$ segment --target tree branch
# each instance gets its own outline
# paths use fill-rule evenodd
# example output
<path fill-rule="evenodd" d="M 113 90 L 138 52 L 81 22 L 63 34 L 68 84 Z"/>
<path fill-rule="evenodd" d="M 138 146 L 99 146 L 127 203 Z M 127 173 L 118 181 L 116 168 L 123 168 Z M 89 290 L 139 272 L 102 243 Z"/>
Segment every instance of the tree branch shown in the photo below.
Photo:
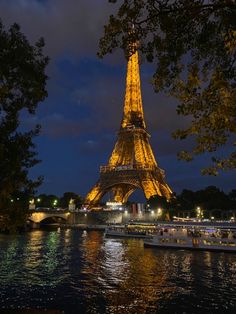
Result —
<path fill-rule="evenodd" d="M 176 12 L 190 10 L 192 11 L 198 9 L 210 9 L 213 11 L 211 12 L 224 8 L 234 8 L 236 11 L 236 4 L 231 3 L 229 4 L 204 4 L 200 6 L 184 7 L 171 9 L 167 9 L 162 11 L 160 9 L 159 12 L 156 14 L 154 14 L 143 20 L 138 22 L 133 22 L 137 25 L 140 25 L 161 15 L 164 15 Z M 156 10 L 157 10 L 156 6 L 155 9 Z"/>

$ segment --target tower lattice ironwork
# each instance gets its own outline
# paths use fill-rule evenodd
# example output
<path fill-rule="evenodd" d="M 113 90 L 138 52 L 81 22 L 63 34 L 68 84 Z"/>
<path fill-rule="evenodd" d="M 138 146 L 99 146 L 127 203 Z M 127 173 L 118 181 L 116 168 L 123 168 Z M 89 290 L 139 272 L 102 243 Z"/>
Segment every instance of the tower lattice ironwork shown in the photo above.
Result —
<path fill-rule="evenodd" d="M 97 182 L 87 195 L 85 202 L 92 205 L 97 204 L 107 192 L 112 192 L 113 201 L 125 203 L 133 192 L 137 189 L 142 189 L 147 199 L 155 195 L 163 196 L 170 200 L 172 192 L 170 188 L 165 181 L 164 171 L 159 168 L 156 161 L 149 142 L 150 135 L 147 133 L 143 110 L 141 93 L 139 67 L 138 54 L 137 51 L 129 58 L 127 67 L 126 88 L 123 116 L 118 136 L 118 138 L 109 160 L 108 165 L 100 167 L 100 176 Z"/>

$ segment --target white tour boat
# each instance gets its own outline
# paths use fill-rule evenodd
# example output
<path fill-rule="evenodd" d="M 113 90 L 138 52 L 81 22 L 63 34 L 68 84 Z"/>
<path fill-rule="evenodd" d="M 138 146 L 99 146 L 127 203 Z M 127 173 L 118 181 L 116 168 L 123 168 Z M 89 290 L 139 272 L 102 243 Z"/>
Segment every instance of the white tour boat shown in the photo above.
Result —
<path fill-rule="evenodd" d="M 123 224 L 116 224 L 107 226 L 105 230 L 104 236 L 107 237 L 119 237 L 138 238 L 148 238 L 150 237 L 158 231 L 157 227 L 155 224 L 149 223 L 129 222 L 131 223 Z"/>
<path fill-rule="evenodd" d="M 215 251 L 234 252 L 236 253 L 236 225 L 217 225 L 189 224 L 171 224 L 169 225 L 162 225 L 159 229 L 157 233 L 150 238 L 144 240 L 144 246 L 148 247 L 171 248 L 180 249 L 203 250 Z"/>

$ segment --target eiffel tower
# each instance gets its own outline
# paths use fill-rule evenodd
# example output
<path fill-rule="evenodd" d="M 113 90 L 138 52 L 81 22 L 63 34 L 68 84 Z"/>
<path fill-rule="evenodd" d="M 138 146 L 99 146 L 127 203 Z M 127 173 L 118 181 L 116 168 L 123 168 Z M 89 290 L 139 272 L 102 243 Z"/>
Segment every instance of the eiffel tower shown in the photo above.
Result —
<path fill-rule="evenodd" d="M 165 180 L 164 171 L 158 167 L 149 142 L 150 135 L 147 133 L 142 104 L 139 69 L 138 50 L 129 57 L 127 68 L 126 85 L 126 90 L 124 104 L 123 116 L 118 134 L 118 138 L 107 165 L 100 167 L 100 177 L 95 185 L 86 196 L 85 203 L 92 205 L 98 204 L 101 199 L 107 192 L 111 192 L 113 202 L 120 202 L 125 203 L 133 192 L 137 189 L 142 189 L 147 199 L 155 195 L 164 196 L 169 200 L 171 196 L 172 192 Z"/>

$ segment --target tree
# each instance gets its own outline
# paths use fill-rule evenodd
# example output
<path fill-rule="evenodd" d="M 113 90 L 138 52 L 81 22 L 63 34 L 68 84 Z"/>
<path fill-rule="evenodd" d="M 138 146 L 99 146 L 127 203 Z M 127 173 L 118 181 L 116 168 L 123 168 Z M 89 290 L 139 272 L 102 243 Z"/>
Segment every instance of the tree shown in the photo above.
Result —
<path fill-rule="evenodd" d="M 205 190 L 200 190 L 195 192 L 195 206 L 199 206 L 203 209 L 210 210 L 216 209 L 225 210 L 230 209 L 230 205 L 229 198 L 225 193 L 216 187 L 214 186 L 209 186 L 204 189 Z"/>
<path fill-rule="evenodd" d="M 99 56 L 103 57 L 106 53 L 111 53 L 116 46 L 123 48 L 127 57 L 135 51 L 129 51 L 130 43 L 139 41 L 139 48 L 148 61 L 156 63 L 156 70 L 153 76 L 153 84 L 156 92 L 163 91 L 177 98 L 179 102 L 176 113 L 191 117 L 191 123 L 187 128 L 177 131 L 173 134 L 174 138 L 183 139 L 190 137 L 195 138 L 195 146 L 191 152 L 183 151 L 178 154 L 180 158 L 190 161 L 197 155 L 208 152 L 212 155 L 212 164 L 201 171 L 205 174 L 218 174 L 218 169 L 236 169 L 235 135 L 236 131 L 236 31 L 236 4 L 234 0 L 211 0 L 207 1 L 201 0 L 123 0 L 116 15 L 111 15 L 108 23 L 104 29 L 104 35 L 101 39 Z M 218 156 L 220 147 L 227 145 L 232 148 L 228 155 Z M 109 0 L 108 1 L 116 4 L 117 0 Z"/>
<path fill-rule="evenodd" d="M 168 207 L 168 203 L 165 197 L 157 195 L 155 195 L 151 196 L 148 200 L 147 203 L 150 207 L 150 208 L 154 209 L 161 208 L 166 208 Z"/>
<path fill-rule="evenodd" d="M 229 199 L 236 203 L 236 189 L 233 189 L 229 194 Z"/>
<path fill-rule="evenodd" d="M 170 220 L 170 217 L 174 217 L 173 216 L 175 213 L 175 211 L 174 211 L 177 207 L 177 200 L 175 194 L 168 202 L 167 199 L 165 197 L 157 195 L 153 195 L 148 199 L 147 204 L 150 209 L 156 209 L 156 210 L 160 209 L 161 211 L 159 219 L 160 218 L 166 220 Z"/>
<path fill-rule="evenodd" d="M 180 204 L 180 208 L 183 210 L 193 210 L 196 205 L 196 201 L 195 192 L 192 191 L 187 189 L 184 189 L 181 194 L 177 196 L 178 201 Z M 198 207 L 201 204 L 197 204 Z"/>
<path fill-rule="evenodd" d="M 60 206 L 62 206 L 64 208 L 68 208 L 70 200 L 73 199 L 74 201 L 75 206 L 78 207 L 82 204 L 82 198 L 77 194 L 73 192 L 65 192 L 61 198 L 60 199 Z"/>
<path fill-rule="evenodd" d="M 232 190 L 228 195 L 226 194 L 218 188 L 214 186 L 209 186 L 204 189 L 199 190 L 195 192 L 190 190 L 184 189 L 176 198 L 172 200 L 171 205 L 175 213 L 182 212 L 191 212 L 193 216 L 197 216 L 197 209 L 200 208 L 204 215 L 204 218 L 211 217 L 213 211 L 217 213 L 219 219 L 223 213 L 226 213 L 236 209 L 235 192 L 236 190 Z"/>
<path fill-rule="evenodd" d="M 50 208 L 56 207 L 60 206 L 60 202 L 59 197 L 55 196 L 57 195 L 49 194 L 51 195 L 44 194 L 40 194 L 36 199 L 37 207 Z"/>
<path fill-rule="evenodd" d="M 21 124 L 20 115 L 24 110 L 30 114 L 34 114 L 39 102 L 44 100 L 47 95 L 45 87 L 47 78 L 45 74 L 45 68 L 48 63 L 48 58 L 43 55 L 43 50 L 44 42 L 41 38 L 34 46 L 30 44 L 26 38 L 20 31 L 20 27 L 16 24 L 12 25 L 7 32 L 0 21 L 0 214 L 1 218 L 0 227 L 6 228 L 14 230 L 19 226 L 19 221 L 25 221 L 19 217 L 26 217 L 26 213 L 29 197 L 33 195 L 35 188 L 40 184 L 42 177 L 34 181 L 28 178 L 28 170 L 39 162 L 36 158 L 35 146 L 32 140 L 34 136 L 38 135 L 40 130 L 40 126 L 36 124 L 35 128 L 29 131 L 23 131 Z M 17 201 L 14 196 L 19 194 L 28 195 L 20 200 Z M 16 218 L 16 207 L 18 213 Z"/>

